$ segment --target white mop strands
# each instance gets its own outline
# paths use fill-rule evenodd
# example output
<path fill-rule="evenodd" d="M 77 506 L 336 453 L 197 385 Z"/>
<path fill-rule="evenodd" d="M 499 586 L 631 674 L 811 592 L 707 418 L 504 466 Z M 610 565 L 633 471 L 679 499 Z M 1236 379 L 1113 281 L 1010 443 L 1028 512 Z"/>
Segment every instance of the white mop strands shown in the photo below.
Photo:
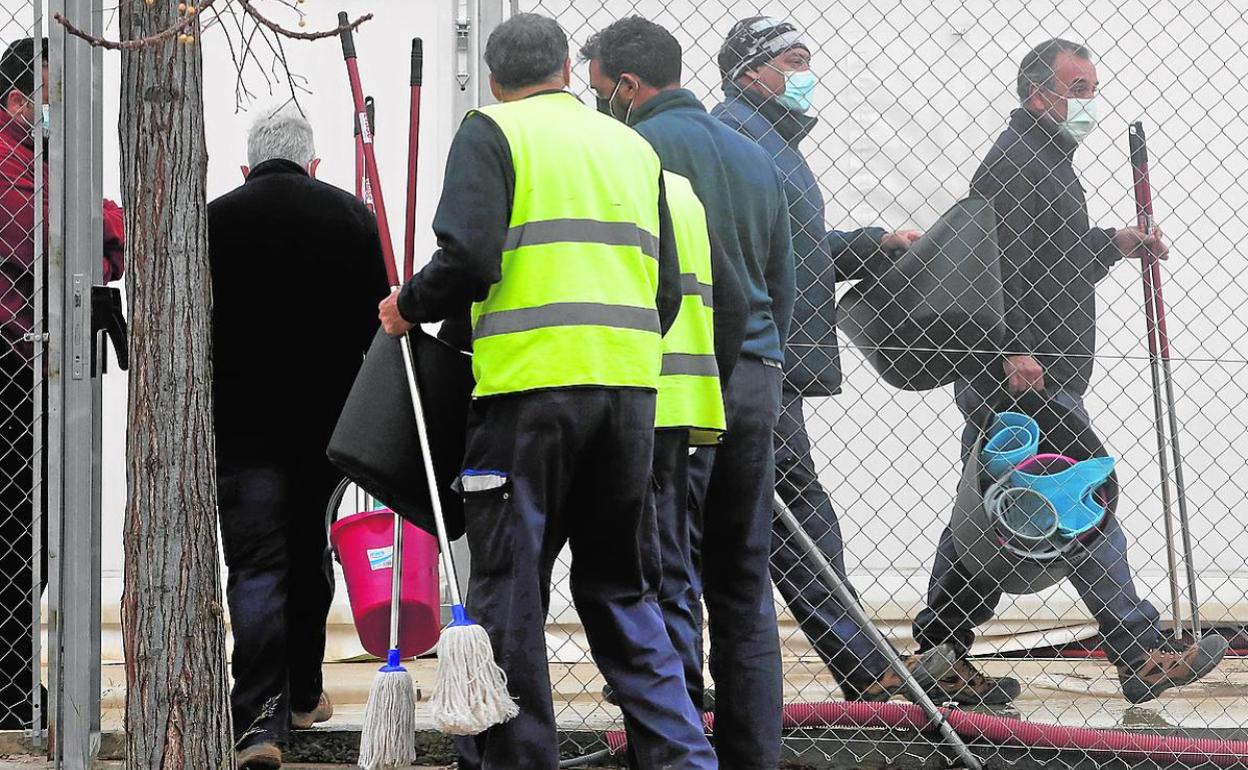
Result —
<path fill-rule="evenodd" d="M 387 664 L 380 669 L 374 680 L 366 705 L 361 733 L 358 766 L 364 770 L 397 770 L 415 765 L 416 757 L 416 699 L 413 681 L 408 671 L 401 665 L 398 650 L 393 648 L 389 653 Z"/>
<path fill-rule="evenodd" d="M 469 618 L 461 605 L 453 605 L 453 621 L 442 633 L 438 645 L 438 665 L 430 703 L 431 713 L 436 729 L 448 735 L 476 735 L 495 725 L 508 721 L 518 715 L 518 706 L 508 692 L 506 675 L 496 663 L 490 639 L 484 629 Z"/>

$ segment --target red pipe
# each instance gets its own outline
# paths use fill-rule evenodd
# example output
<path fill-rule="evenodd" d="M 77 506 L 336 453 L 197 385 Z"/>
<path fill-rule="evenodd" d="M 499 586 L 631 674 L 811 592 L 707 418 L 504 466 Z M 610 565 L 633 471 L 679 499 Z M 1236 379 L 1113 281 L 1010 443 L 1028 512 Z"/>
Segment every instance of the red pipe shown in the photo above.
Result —
<path fill-rule="evenodd" d="M 993 745 L 1050 750 L 1111 753 L 1118 759 L 1190 765 L 1213 764 L 1221 766 L 1239 765 L 1248 760 L 1248 742 L 1167 736 L 1042 724 L 955 709 L 940 709 L 946 720 L 964 738 Z M 829 702 L 813 704 L 789 704 L 782 711 L 783 726 L 787 729 L 822 727 L 860 727 L 924 731 L 930 727 L 929 721 L 918 706 L 906 703 Z M 611 731 L 604 736 L 612 754 L 617 754 L 628 744 L 624 731 Z M 703 717 L 709 731 L 713 724 L 713 715 Z"/>

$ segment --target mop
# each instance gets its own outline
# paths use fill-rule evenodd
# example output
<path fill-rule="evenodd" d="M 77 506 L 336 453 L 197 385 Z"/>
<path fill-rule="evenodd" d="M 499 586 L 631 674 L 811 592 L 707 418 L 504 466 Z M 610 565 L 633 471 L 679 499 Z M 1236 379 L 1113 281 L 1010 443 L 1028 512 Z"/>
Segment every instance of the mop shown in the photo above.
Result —
<path fill-rule="evenodd" d="M 485 630 L 471 620 L 463 608 L 439 494 L 409 338 L 405 335 L 399 340 L 440 544 L 442 568 L 451 591 L 453 621 L 442 633 L 438 647 L 438 665 L 431 705 L 433 720 L 439 730 L 450 734 L 471 735 L 514 717 L 519 709 L 507 691 L 505 676 L 495 662 L 491 644 Z M 359 765 L 366 770 L 388 770 L 409 765 L 415 762 L 415 698 L 410 674 L 400 666 L 397 646 L 399 615 L 398 603 L 399 569 L 395 566 L 391 632 L 392 646 L 387 663 L 379 672 L 370 695 L 362 729 Z M 361 127 L 361 144 L 389 281 L 397 289 L 399 283 L 372 138 L 372 129 L 366 115 L 353 36 L 345 24 L 342 43 L 357 119 Z M 412 133 L 419 131 L 419 105 L 422 75 L 422 43 L 416 38 L 412 51 Z M 401 520 L 396 513 L 394 563 L 401 564 Z M 413 192 L 418 158 L 409 156 L 409 191 Z M 407 253 L 405 272 L 410 278 L 414 253 Z M 409 228 L 414 222 L 414 193 L 409 203 Z M 414 239 L 405 241 L 414 251 Z"/>
<path fill-rule="evenodd" d="M 931 723 L 937 726 L 941 735 L 949 745 L 967 770 L 982 770 L 982 765 L 964 741 L 952 727 L 892 647 L 865 614 L 824 553 L 804 529 L 778 494 L 775 499 L 776 516 L 793 537 L 803 553 L 813 564 L 825 587 L 832 592 L 894 671 L 903 681 L 912 700 L 920 707 Z"/>
<path fill-rule="evenodd" d="M 1170 349 L 1162 294 L 1160 263 L 1151 250 L 1142 261 L 1142 273 L 1159 464 L 1161 477 L 1161 489 L 1171 593 L 1174 637 L 1182 641 L 1182 624 L 1180 608 L 1180 591 L 1172 518 L 1170 476 L 1167 459 L 1166 422 L 1162 412 L 1168 412 L 1171 449 L 1174 461 L 1174 474 L 1194 641 L 1199 641 L 1202 635 L 1183 469 L 1183 460 L 1179 440 L 1179 430 L 1170 360 Z M 1147 233 L 1153 233 L 1154 220 L 1146 141 L 1142 121 L 1129 126 L 1128 138 L 1134 183 L 1138 225 Z M 1163 376 L 1166 396 L 1166 410 L 1162 409 L 1161 380 Z"/>

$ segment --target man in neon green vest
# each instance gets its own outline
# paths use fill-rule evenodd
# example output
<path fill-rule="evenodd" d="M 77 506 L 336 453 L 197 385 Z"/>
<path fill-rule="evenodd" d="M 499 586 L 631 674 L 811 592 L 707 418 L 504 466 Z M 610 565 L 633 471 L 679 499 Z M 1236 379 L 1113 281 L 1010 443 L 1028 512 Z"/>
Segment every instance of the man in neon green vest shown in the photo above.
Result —
<path fill-rule="evenodd" d="M 559 752 L 544 634 L 552 565 L 566 542 L 572 549 L 571 591 L 596 662 L 637 725 L 633 744 L 642 767 L 716 768 L 716 761 L 686 690 L 680 661 L 666 632 L 651 584 L 657 537 L 647 498 L 653 456 L 656 397 L 662 362 L 661 338 L 680 309 L 680 275 L 658 157 L 635 132 L 585 106 L 565 90 L 570 78 L 567 38 L 552 19 L 521 13 L 493 31 L 485 50 L 494 93 L 501 103 L 469 114 L 454 140 L 434 228 L 440 249 L 420 273 L 381 305 L 381 320 L 389 334 L 402 335 L 414 325 L 470 315 L 477 390 L 470 416 L 462 485 L 472 572 L 467 608 L 488 632 L 521 714 L 460 746 L 466 764 L 488 769 L 556 770 Z"/>

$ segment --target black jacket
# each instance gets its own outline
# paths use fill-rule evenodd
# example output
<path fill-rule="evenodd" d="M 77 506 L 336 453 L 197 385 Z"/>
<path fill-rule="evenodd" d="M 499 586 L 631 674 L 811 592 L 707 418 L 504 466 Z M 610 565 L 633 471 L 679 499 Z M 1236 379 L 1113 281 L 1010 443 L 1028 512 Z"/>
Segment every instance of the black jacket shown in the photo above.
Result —
<path fill-rule="evenodd" d="M 218 455 L 235 460 L 301 458 L 324 462 L 326 445 L 378 324 L 377 305 L 389 293 L 375 220 L 367 208 L 350 194 L 309 177 L 297 164 L 275 159 L 256 166 L 242 186 L 208 204 L 209 251 L 213 289 L 213 392 Z"/>
<path fill-rule="evenodd" d="M 992 201 L 999 221 L 998 232 L 1005 295 L 1006 327 L 1005 354 L 1034 356 L 1044 369 L 1046 388 L 1085 393 L 1093 370 L 1096 344 L 1096 284 L 1122 256 L 1113 242 L 1114 230 L 1090 227 L 1084 190 L 1071 162 L 1077 143 L 1060 133 L 1055 124 L 1018 108 L 972 180 L 971 191 Z"/>
<path fill-rule="evenodd" d="M 486 116 L 474 112 L 463 122 L 454 138 L 448 156 L 444 186 L 433 224 L 439 248 L 429 263 L 404 285 L 398 303 L 400 314 L 411 323 L 450 321 L 441 337 L 462 349 L 468 349 L 467 318 L 471 303 L 484 300 L 491 286 L 501 279 L 503 246 L 509 229 L 516 180 L 510 145 L 499 127 Z M 680 272 L 668 208 L 660 179 L 659 285 L 656 299 L 662 331 L 667 332 L 681 305 Z M 539 98 L 560 92 L 542 92 L 529 98 Z"/>

